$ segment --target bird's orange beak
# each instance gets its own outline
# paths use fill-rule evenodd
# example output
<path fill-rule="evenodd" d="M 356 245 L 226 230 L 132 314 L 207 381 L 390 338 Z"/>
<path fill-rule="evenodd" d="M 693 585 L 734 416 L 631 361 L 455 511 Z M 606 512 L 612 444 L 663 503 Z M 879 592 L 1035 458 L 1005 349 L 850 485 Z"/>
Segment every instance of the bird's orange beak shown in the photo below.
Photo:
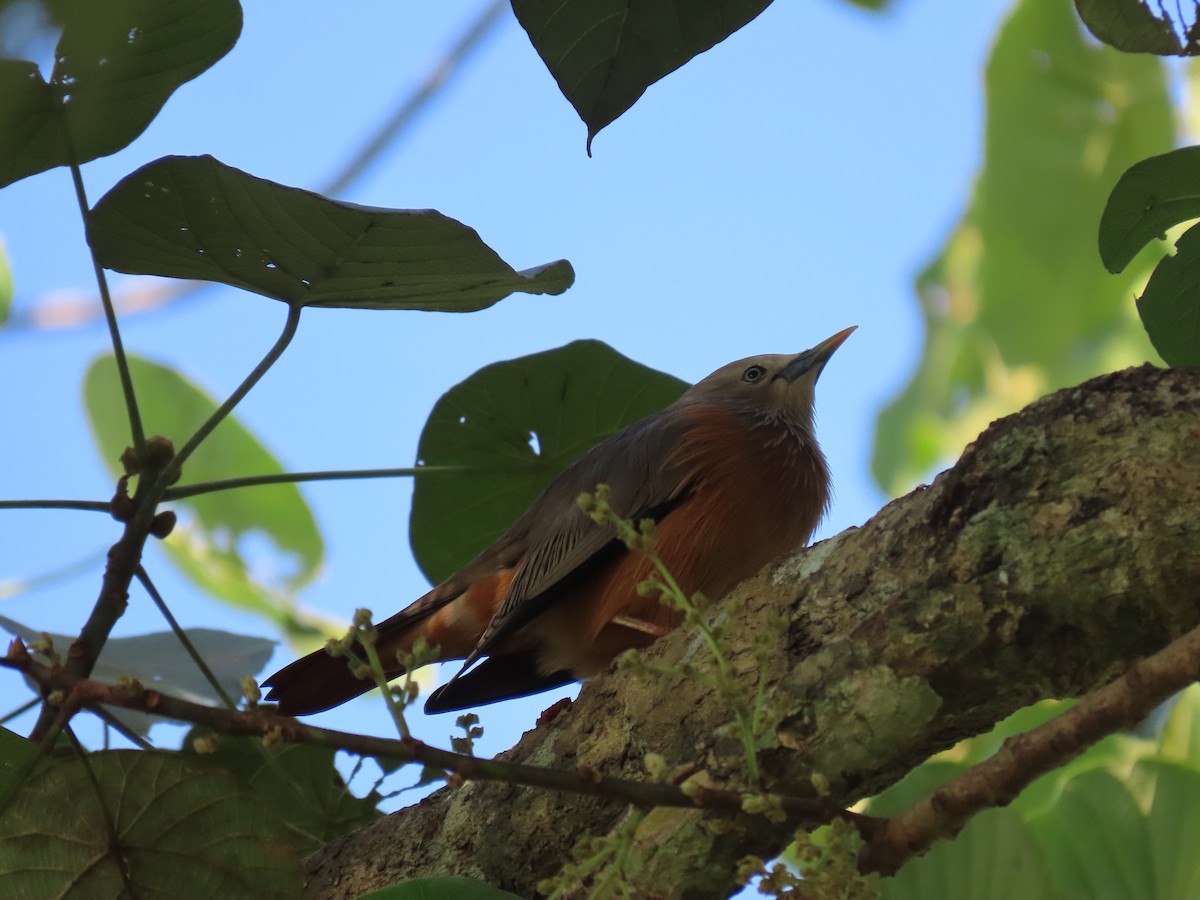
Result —
<path fill-rule="evenodd" d="M 812 348 L 801 353 L 791 360 L 779 375 L 791 383 L 807 373 L 814 372 L 813 381 L 815 383 L 821 371 L 832 355 L 858 326 L 851 326 L 833 335 Z"/>

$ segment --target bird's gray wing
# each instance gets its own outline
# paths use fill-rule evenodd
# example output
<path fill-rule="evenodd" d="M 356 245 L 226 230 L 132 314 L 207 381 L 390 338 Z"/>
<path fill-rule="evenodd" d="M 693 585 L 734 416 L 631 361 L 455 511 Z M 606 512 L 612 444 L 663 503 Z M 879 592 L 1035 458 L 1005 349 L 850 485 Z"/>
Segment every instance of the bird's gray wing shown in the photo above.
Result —
<path fill-rule="evenodd" d="M 576 573 L 614 553 L 626 552 L 609 525 L 596 523 L 577 505 L 580 493 L 594 493 L 600 483 L 610 487 L 609 504 L 616 514 L 626 519 L 658 518 L 689 493 L 688 474 L 676 460 L 675 452 L 686 425 L 672 406 L 616 433 L 576 460 L 540 495 L 512 528 L 525 535 L 526 556 L 510 585 L 505 600 L 465 665 L 469 664 L 546 608 L 551 590 Z"/>
<path fill-rule="evenodd" d="M 513 569 L 525 555 L 525 534 L 514 526 L 470 562 L 411 604 L 377 625 L 380 638 L 398 635 L 427 618 L 435 612 L 461 595 L 477 582 L 506 569 Z"/>

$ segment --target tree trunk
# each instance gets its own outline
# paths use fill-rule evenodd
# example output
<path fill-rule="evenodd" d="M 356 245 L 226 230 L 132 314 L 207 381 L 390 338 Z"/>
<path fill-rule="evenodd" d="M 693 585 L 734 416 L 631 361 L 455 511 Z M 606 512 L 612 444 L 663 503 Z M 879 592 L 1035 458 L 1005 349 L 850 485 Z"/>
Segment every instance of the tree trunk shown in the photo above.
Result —
<path fill-rule="evenodd" d="M 1083 695 L 1200 622 L 1200 371 L 1142 367 L 1101 377 L 1047 397 L 989 427 L 935 483 L 891 503 L 867 523 L 788 558 L 736 589 L 737 614 L 723 623 L 735 670 L 751 685 L 759 675 L 753 643 L 767 635 L 772 642 L 765 682 L 770 731 L 759 755 L 765 790 L 812 797 L 815 772 L 827 778 L 834 799 L 846 804 L 881 791 L 931 755 L 1039 699 Z M 628 812 L 621 804 L 503 784 L 474 784 L 442 791 L 325 847 L 308 859 L 311 897 L 344 897 L 418 875 L 461 873 L 531 898 L 539 880 L 557 873 L 581 836 L 611 832 Z M 741 751 L 727 705 L 694 680 L 618 669 L 585 685 L 573 708 L 527 735 L 502 758 L 549 767 L 589 769 L 617 777 L 646 778 L 642 758 L 653 751 L 674 765 L 702 768 L 716 781 L 737 776 Z M 750 815 L 707 828 L 716 817 L 698 810 L 658 809 L 638 827 L 631 869 L 637 897 L 716 897 L 734 891 L 736 861 L 748 852 L 768 859 L 788 845 L 793 830 Z M 646 655 L 658 665 L 704 664 L 708 650 L 695 634 L 682 629 L 659 641 Z"/>

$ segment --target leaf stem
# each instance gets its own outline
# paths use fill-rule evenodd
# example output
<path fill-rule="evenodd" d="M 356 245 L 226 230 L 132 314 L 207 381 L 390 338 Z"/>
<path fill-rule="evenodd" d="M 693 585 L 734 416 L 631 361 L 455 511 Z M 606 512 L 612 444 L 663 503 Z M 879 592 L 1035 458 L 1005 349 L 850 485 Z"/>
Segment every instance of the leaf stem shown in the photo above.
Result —
<path fill-rule="evenodd" d="M 64 668 L 73 675 L 84 678 L 89 675 L 112 628 L 123 613 L 127 604 L 129 587 L 140 566 L 145 543 L 150 535 L 157 507 L 168 486 L 177 479 L 183 464 L 277 360 L 296 333 L 302 308 L 300 304 L 289 304 L 287 318 L 282 333 L 263 358 L 232 394 L 200 427 L 180 450 L 152 478 L 149 472 L 142 473 L 132 502 L 134 513 L 126 522 L 123 534 L 110 550 L 98 598 L 76 641 L 72 644 Z M 37 742 L 46 739 L 55 722 L 55 708 L 46 702 L 30 736 Z"/>
<path fill-rule="evenodd" d="M 35 696 L 34 698 L 11 711 L 0 718 L 0 726 L 4 725 L 8 722 L 17 717 L 32 709 L 41 703 L 41 697 Z"/>
<path fill-rule="evenodd" d="M 223 687 L 218 679 L 172 614 L 143 566 L 139 565 L 135 575 L 168 623 L 177 639 L 191 658 L 227 709 L 237 712 L 238 705 Z M 265 764 L 282 783 L 288 785 L 297 797 L 303 798 L 305 804 L 317 815 L 321 812 L 317 804 L 280 763 L 277 755 L 264 742 L 260 741 L 254 745 Z M 98 714 L 105 708 L 97 704 L 92 707 L 92 711 Z"/>
<path fill-rule="evenodd" d="M 141 750 L 152 750 L 156 749 L 152 743 L 138 734 L 123 723 L 110 711 L 101 705 L 93 705 L 86 710 L 98 718 L 106 728 L 115 731 Z M 105 739 L 105 749 L 108 749 L 108 738 L 106 732 Z"/>
<path fill-rule="evenodd" d="M 402 705 L 398 704 L 395 696 L 392 691 L 376 647 L 373 640 L 367 641 L 360 640 L 360 644 L 365 652 L 374 681 L 379 688 L 402 740 L 411 739 L 411 734 L 405 718 Z"/>
<path fill-rule="evenodd" d="M 197 430 L 164 468 L 156 481 L 154 493 L 161 498 L 182 470 L 183 465 L 214 429 L 219 425 L 280 357 L 295 335 L 303 307 L 300 303 L 290 303 L 284 327 L 278 339 L 251 372 L 223 403 Z"/>
<path fill-rule="evenodd" d="M 752 786 L 759 785 L 759 773 L 756 742 L 758 717 L 764 682 L 764 671 L 761 666 L 753 706 L 749 710 L 741 698 L 729 692 L 726 687 L 735 683 L 730 671 L 729 663 L 720 640 L 706 621 L 699 615 L 696 607 L 683 591 L 671 573 L 656 552 L 650 551 L 646 555 L 655 567 L 674 599 L 676 605 L 694 617 L 695 625 L 709 649 L 718 671 L 718 677 L 714 680 L 716 688 L 729 702 L 737 722 L 739 735 L 742 743 L 747 777 Z M 698 676 L 696 680 L 703 682 Z"/>
<path fill-rule="evenodd" d="M 73 500 L 0 500 L 0 510 L 5 509 L 70 509 L 110 513 L 112 508 L 110 503 L 101 501 Z"/>
<path fill-rule="evenodd" d="M 97 564 L 105 560 L 105 551 L 100 550 L 51 570 L 30 576 L 0 581 L 0 601 L 9 599 L 45 586 L 86 573 L 93 574 Z"/>
<path fill-rule="evenodd" d="M 499 23 L 505 20 L 510 4 L 501 0 L 495 0 L 484 7 L 457 39 L 452 47 L 429 71 L 419 86 L 407 96 L 365 145 L 356 152 L 352 160 L 348 163 L 321 188 L 320 193 L 333 196 L 341 195 L 408 127 L 460 70 L 465 62 Z"/>
<path fill-rule="evenodd" d="M 98 704 L 134 709 L 165 718 L 207 726 L 220 734 L 264 736 L 270 734 L 290 743 L 301 743 L 407 763 L 417 763 L 453 772 L 468 780 L 495 781 L 599 797 L 647 808 L 658 806 L 705 809 L 728 815 L 745 815 L 746 792 L 700 786 L 688 792 L 675 785 L 634 781 L 465 755 L 433 747 L 413 738 L 396 740 L 335 731 L 299 723 L 296 719 L 276 713 L 269 705 L 240 711 L 225 710 L 191 702 L 139 686 L 105 684 L 81 678 L 60 667 L 43 666 L 26 653 L 10 655 L 0 659 L 0 667 L 23 671 L 46 691 L 60 690 L 66 693 L 63 710 Z M 832 818 L 846 818 L 869 834 L 879 829 L 885 820 L 848 811 L 829 799 L 783 796 L 778 801 L 789 819 L 813 823 L 829 822 Z"/>
<path fill-rule="evenodd" d="M 123 393 L 135 451 L 140 455 L 145 443 L 145 435 L 132 379 L 119 330 L 115 309 L 104 272 L 88 239 L 89 249 Z M 71 156 L 70 169 L 80 213 L 86 228 L 88 222 L 89 208 L 80 166 L 75 157 L 74 147 L 68 130 L 64 127 L 62 131 Z"/>
<path fill-rule="evenodd" d="M 230 697 L 171 612 L 142 565 L 138 565 L 135 575 L 169 625 L 176 638 L 226 707 L 232 710 L 237 708 L 236 702 Z"/>
<path fill-rule="evenodd" d="M 207 493 L 266 485 L 315 481 L 407 477 L 428 474 L 453 474 L 477 470 L 477 467 L 457 466 L 419 466 L 415 467 L 352 470 L 333 470 L 246 476 L 167 488 L 163 496 L 163 501 L 175 501 Z"/>

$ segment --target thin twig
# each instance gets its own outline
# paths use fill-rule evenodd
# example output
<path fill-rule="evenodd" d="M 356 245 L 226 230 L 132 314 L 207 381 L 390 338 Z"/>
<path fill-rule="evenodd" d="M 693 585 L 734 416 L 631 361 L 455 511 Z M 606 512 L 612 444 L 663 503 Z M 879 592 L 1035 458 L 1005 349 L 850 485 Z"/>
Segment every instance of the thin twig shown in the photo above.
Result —
<path fill-rule="evenodd" d="M 0 718 L 0 725 L 4 725 L 13 719 L 27 712 L 42 702 L 40 697 L 34 697 L 34 698 L 6 714 Z"/>
<path fill-rule="evenodd" d="M 140 565 L 135 575 L 167 621 L 174 634 L 228 710 L 235 710 L 238 704 L 229 695 L 171 612 L 144 568 Z M 292 788 L 296 797 L 304 798 L 304 802 L 315 813 L 320 813 L 319 805 L 302 787 L 293 773 L 279 763 L 277 756 L 262 742 L 256 742 L 255 747 L 265 764 L 281 782 Z M 103 707 L 91 706 L 91 711 L 96 712 Z"/>
<path fill-rule="evenodd" d="M 131 432 L 133 448 L 140 454 L 145 442 L 145 436 L 132 380 L 119 329 L 115 310 L 109 291 L 104 271 L 89 242 L 89 252 L 91 257 L 121 385 Z M 83 222 L 86 228 L 89 212 L 89 208 L 80 166 L 77 160 L 69 131 L 64 125 L 61 131 L 71 157 L 70 168 L 77 200 Z"/>
<path fill-rule="evenodd" d="M 395 109 L 377 128 L 351 160 L 317 190 L 326 196 L 339 196 L 348 190 L 380 155 L 411 129 L 418 116 L 460 73 L 501 21 L 510 5 L 503 0 L 490 0 L 471 21 L 454 43 L 415 88 L 407 92 Z M 44 329 L 80 326 L 94 320 L 97 305 L 91 298 L 54 304 L 42 303 L 27 311 L 16 310 L 5 325 L 8 331 L 21 328 Z M 122 313 L 127 314 L 157 309 L 210 287 L 212 283 L 163 279 L 160 283 L 139 282 L 122 290 L 118 300 Z"/>
<path fill-rule="evenodd" d="M 1196 628 L 1169 644 L 1166 648 L 1134 665 L 1121 678 L 1084 696 L 1076 705 L 1054 719 L 1026 733 L 1008 738 L 992 757 L 966 771 L 887 822 L 886 827 L 869 839 L 860 858 L 861 870 L 892 874 L 911 857 L 922 855 L 937 840 L 956 835 L 973 815 L 987 808 L 1005 805 L 1036 778 L 1065 764 L 1104 737 L 1137 723 L 1173 694 L 1200 678 L 1200 628 Z"/>
<path fill-rule="evenodd" d="M 229 695 L 171 612 L 142 565 L 138 565 L 135 575 L 169 625 L 175 636 L 225 706 L 230 709 L 235 709 L 237 704 Z"/>
<path fill-rule="evenodd" d="M 159 475 L 155 485 L 155 492 L 160 499 L 171 483 L 178 478 L 184 464 L 191 455 L 258 382 L 278 359 L 295 335 L 303 308 L 300 303 L 289 303 L 284 327 L 279 337 L 256 366 L 221 405 L 199 428 L 175 454 Z"/>
<path fill-rule="evenodd" d="M 88 707 L 87 711 L 99 718 L 106 726 L 116 731 L 136 746 L 143 750 L 151 750 L 156 749 L 153 744 L 121 722 L 112 712 L 99 705 Z"/>
<path fill-rule="evenodd" d="M 140 479 L 133 502 L 134 513 L 126 523 L 121 537 L 109 550 L 99 593 L 79 636 L 69 647 L 65 667 L 73 676 L 86 678 L 90 674 L 113 627 L 127 606 L 129 586 L 140 560 L 155 514 L 156 504 L 146 499 L 151 487 L 147 481 Z M 29 737 L 36 742 L 47 740 L 58 726 L 59 715 L 52 705 L 45 704 Z"/>
<path fill-rule="evenodd" d="M 52 570 L 29 576 L 9 579 L 0 582 L 0 600 L 6 600 L 85 573 L 94 574 L 95 568 L 105 557 L 105 550 L 101 549 Z"/>
<path fill-rule="evenodd" d="M 0 509 L 67 509 L 111 513 L 111 504 L 103 501 L 71 500 L 0 500 Z"/>
<path fill-rule="evenodd" d="M 372 163 L 411 126 L 417 116 L 461 70 L 466 62 L 510 9 L 510 4 L 504 0 L 492 0 L 476 16 L 445 55 L 432 67 L 419 85 L 405 96 L 392 114 L 357 153 L 319 192 L 333 196 L 340 195 L 362 176 Z"/>
<path fill-rule="evenodd" d="M 443 770 L 465 780 L 496 781 L 599 797 L 644 808 L 661 807 L 700 808 L 727 815 L 744 815 L 744 802 L 755 795 L 736 791 L 705 787 L 683 788 L 673 785 L 612 778 L 590 771 L 572 772 L 479 758 L 436 748 L 414 739 L 399 740 L 354 734 L 305 725 L 264 705 L 236 712 L 198 704 L 138 686 L 106 684 L 74 676 L 63 668 L 45 666 L 32 658 L 17 639 L 0 665 L 24 672 L 47 691 L 64 691 L 63 712 L 100 703 L 205 726 L 220 734 L 268 736 L 288 742 L 318 746 L 407 763 L 418 763 Z M 808 823 L 824 823 L 836 818 L 848 819 L 867 836 L 882 825 L 882 820 L 849 811 L 833 803 L 822 799 L 780 796 L 779 808 L 790 820 Z"/>
<path fill-rule="evenodd" d="M 286 321 L 280 336 L 246 378 L 174 455 L 160 463 L 152 458 L 155 454 L 143 454 L 136 492 L 131 501 L 124 493 L 125 479 L 119 483 L 117 498 L 124 498 L 131 513 L 125 519 L 125 528 L 119 541 L 110 549 L 99 594 L 80 635 L 69 648 L 65 668 L 73 676 L 83 678 L 89 676 L 112 629 L 127 607 L 130 585 L 140 565 L 145 543 L 153 529 L 158 506 L 166 490 L 178 477 L 184 463 L 209 435 L 274 364 L 295 335 L 303 306 L 289 303 Z M 35 741 L 44 740 L 56 719 L 53 707 L 46 703 L 30 736 Z"/>
<path fill-rule="evenodd" d="M 352 470 L 334 470 L 245 476 L 167 488 L 162 499 L 166 502 L 175 501 L 207 493 L 258 486 L 303 482 L 423 476 L 429 474 L 453 474 L 480 471 L 480 467 L 455 466 L 420 466 L 416 467 Z"/>

